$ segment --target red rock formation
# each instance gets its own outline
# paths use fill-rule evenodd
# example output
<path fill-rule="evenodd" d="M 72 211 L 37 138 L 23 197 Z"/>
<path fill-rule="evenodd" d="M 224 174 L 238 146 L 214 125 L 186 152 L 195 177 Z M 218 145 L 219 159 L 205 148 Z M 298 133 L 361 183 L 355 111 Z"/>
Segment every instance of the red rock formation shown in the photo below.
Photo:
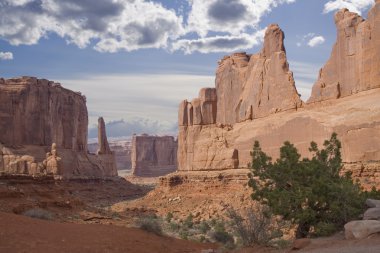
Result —
<path fill-rule="evenodd" d="M 217 117 L 216 122 L 223 124 L 232 124 L 244 121 L 248 119 L 263 117 L 276 112 L 292 109 L 296 109 L 302 105 L 302 103 L 296 90 L 292 72 L 289 69 L 283 42 L 284 38 L 284 34 L 280 28 L 276 25 L 270 25 L 265 34 L 264 45 L 263 49 L 259 54 L 253 55 L 248 55 L 244 53 L 237 53 L 223 59 L 219 64 L 216 74 L 217 110 Z"/>
<path fill-rule="evenodd" d="M 377 0 L 377 4 L 369 11 L 368 20 L 365 20 L 357 14 L 344 9 L 336 13 L 335 17 L 335 21 L 337 28 L 337 40 L 335 44 L 330 58 L 326 64 L 320 71 L 318 79 L 313 88 L 311 96 L 308 103 L 348 96 L 362 91 L 380 87 L 380 4 Z"/>
<path fill-rule="evenodd" d="M 101 178 L 117 175 L 113 154 L 97 155 L 87 155 L 87 133 L 88 117 L 85 97 L 78 93 L 65 89 L 59 84 L 43 79 L 39 79 L 32 77 L 23 77 L 5 80 L 0 78 L 0 173 L 11 174 L 20 174 L 35 175 L 52 174 L 67 178 L 81 177 L 90 178 Z"/>
<path fill-rule="evenodd" d="M 161 136 L 163 137 L 143 135 L 141 136 L 134 136 L 132 142 L 132 169 L 133 175 L 145 177 L 153 177 L 162 176 L 172 172 L 176 171 L 177 167 L 177 141 L 171 136 Z"/>
<path fill-rule="evenodd" d="M 294 85 L 294 80 L 287 63 L 283 41 L 284 35 L 277 25 L 269 25 L 265 38 L 264 47 L 260 53 L 251 56 L 244 53 L 234 54 L 223 59 L 219 64 L 216 76 L 216 105 L 211 112 L 216 112 L 216 124 L 209 123 L 195 124 L 194 118 L 198 118 L 198 101 L 202 102 L 202 97 L 190 103 L 183 101 L 180 106 L 179 115 L 179 124 L 178 171 L 220 170 L 246 168 L 251 161 L 250 151 L 255 140 L 259 140 L 264 150 L 275 159 L 279 154 L 279 149 L 285 140 L 295 144 L 302 156 L 310 156 L 308 149 L 311 141 L 316 141 L 320 146 L 335 131 L 342 142 L 342 153 L 345 169 L 353 172 L 354 177 L 359 179 L 367 187 L 376 186 L 380 181 L 380 91 L 380 51 L 380 4 L 378 0 L 370 13 L 367 22 L 357 15 L 344 10 L 337 13 L 336 18 L 338 29 L 338 40 L 330 60 L 321 71 L 321 76 L 313 89 L 313 94 L 308 104 L 302 104 Z M 339 85 L 339 93 L 335 92 Z"/>
<path fill-rule="evenodd" d="M 80 151 L 86 151 L 88 119 L 85 97 L 78 93 L 67 90 L 57 83 L 43 79 L 39 79 L 32 77 L 24 77 L 5 80 L 0 78 L 0 142 L 7 146 L 32 145 L 37 145 L 50 146 L 54 141 L 58 148 L 70 149 Z"/>
<path fill-rule="evenodd" d="M 109 146 L 108 140 L 107 140 L 105 124 L 103 117 L 99 117 L 98 122 L 98 147 L 97 154 L 112 154 L 112 152 Z"/>

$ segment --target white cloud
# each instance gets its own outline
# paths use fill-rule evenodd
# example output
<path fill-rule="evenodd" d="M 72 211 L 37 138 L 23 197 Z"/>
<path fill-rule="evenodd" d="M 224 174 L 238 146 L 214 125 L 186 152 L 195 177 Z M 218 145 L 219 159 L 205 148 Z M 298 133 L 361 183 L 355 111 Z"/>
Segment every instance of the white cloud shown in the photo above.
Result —
<path fill-rule="evenodd" d="M 190 54 L 197 51 L 201 53 L 230 52 L 247 49 L 260 44 L 263 40 L 265 33 L 265 29 L 256 32 L 252 35 L 244 33 L 236 36 L 231 35 L 223 36 L 216 36 L 212 37 L 202 38 L 191 40 L 179 40 L 173 43 L 172 50 L 181 50 L 185 52 L 185 54 Z"/>
<path fill-rule="evenodd" d="M 13 60 L 13 53 L 11 52 L 0 52 L 0 60 Z"/>
<path fill-rule="evenodd" d="M 343 8 L 346 8 L 353 12 L 355 12 L 359 14 L 371 6 L 375 3 L 375 0 L 335 0 L 327 2 L 324 6 L 324 13 L 328 13 L 330 12 L 339 10 Z"/>
<path fill-rule="evenodd" d="M 200 0 L 191 0 L 191 10 L 189 14 L 187 31 L 191 32 L 195 32 L 202 37 L 206 37 L 209 32 L 222 32 L 237 36 L 248 29 L 256 29 L 263 15 L 264 15 L 270 12 L 272 8 L 276 7 L 281 4 L 295 2 L 295 0 L 233 0 L 235 1 L 227 0 L 212 0 L 208 1 Z"/>
<path fill-rule="evenodd" d="M 325 38 L 322 36 L 316 36 L 312 38 L 311 38 L 308 43 L 307 43 L 309 47 L 315 47 L 324 43 L 325 42 Z"/>
<path fill-rule="evenodd" d="M 49 33 L 55 33 L 66 39 L 68 43 L 73 43 L 81 48 L 87 47 L 93 40 L 96 44 L 95 49 L 104 52 L 115 52 L 121 50 L 129 51 L 144 48 L 155 48 L 166 47 L 169 39 L 177 39 L 183 32 L 183 21 L 181 16 L 177 16 L 174 10 L 170 10 L 157 3 L 140 0 L 100 0 L 96 1 L 88 0 L 68 0 L 64 1 L 56 0 L 0 0 L 0 37 L 8 41 L 13 45 L 24 44 L 28 45 L 35 44 L 43 37 L 47 37 Z"/>
<path fill-rule="evenodd" d="M 61 80 L 62 85 L 67 88 L 75 91 L 79 91 L 86 95 L 89 114 L 90 125 L 96 124 L 98 116 L 104 116 L 106 121 L 115 121 L 123 119 L 128 122 L 136 118 L 142 118 L 149 119 L 153 121 L 166 121 L 176 125 L 178 112 L 178 106 L 181 101 L 186 98 L 191 99 L 198 96 L 199 90 L 203 87 L 214 87 L 215 76 L 210 76 L 179 74 L 151 75 L 145 74 L 143 75 L 112 75 L 84 77 L 80 79 L 70 80 Z"/>

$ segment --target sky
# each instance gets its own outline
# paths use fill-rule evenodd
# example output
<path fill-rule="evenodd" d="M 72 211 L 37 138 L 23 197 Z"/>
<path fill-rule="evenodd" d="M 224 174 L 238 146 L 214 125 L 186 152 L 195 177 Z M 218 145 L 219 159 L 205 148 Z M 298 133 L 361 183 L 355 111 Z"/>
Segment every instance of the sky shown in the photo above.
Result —
<path fill-rule="evenodd" d="M 6 78 L 21 76 L 34 76 L 59 82 L 65 87 L 86 95 L 89 114 L 89 135 L 93 138 L 96 134 L 94 127 L 99 116 L 103 116 L 107 124 L 107 132 L 110 137 L 126 136 L 136 133 L 163 134 L 177 132 L 177 112 L 180 101 L 196 97 L 201 87 L 214 87 L 215 73 L 218 61 L 225 55 L 237 52 L 258 53 L 261 48 L 265 29 L 269 24 L 278 23 L 285 33 L 285 45 L 290 68 L 294 73 L 297 88 L 303 100 L 307 100 L 320 69 L 328 59 L 336 39 L 336 31 L 333 14 L 342 7 L 365 16 L 375 0 L 148 0 L 0 0 L 0 76 Z"/>

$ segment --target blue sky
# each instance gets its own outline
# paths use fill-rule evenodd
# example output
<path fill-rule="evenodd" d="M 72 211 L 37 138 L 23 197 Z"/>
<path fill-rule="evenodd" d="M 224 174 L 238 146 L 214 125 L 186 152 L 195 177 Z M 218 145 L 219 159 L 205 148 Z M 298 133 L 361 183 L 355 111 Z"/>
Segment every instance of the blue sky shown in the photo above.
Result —
<path fill-rule="evenodd" d="M 365 17 L 374 0 L 174 0 L 147 1 L 143 0 L 69 0 L 65 1 L 53 0 L 0 0 L 0 76 L 7 78 L 26 75 L 53 80 L 72 90 L 79 91 L 86 95 L 91 128 L 99 115 L 104 117 L 108 123 L 108 132 L 110 136 L 128 135 L 134 132 L 145 132 L 152 133 L 175 132 L 177 119 L 177 106 L 182 99 L 190 99 L 196 96 L 200 87 L 214 87 L 214 75 L 218 60 L 227 54 L 238 51 L 253 53 L 260 51 L 263 32 L 266 26 L 277 22 L 286 34 L 285 44 L 290 67 L 294 73 L 297 87 L 303 99 L 307 99 L 319 69 L 327 60 L 336 37 L 336 31 L 333 17 L 336 10 L 345 7 L 360 13 Z"/>

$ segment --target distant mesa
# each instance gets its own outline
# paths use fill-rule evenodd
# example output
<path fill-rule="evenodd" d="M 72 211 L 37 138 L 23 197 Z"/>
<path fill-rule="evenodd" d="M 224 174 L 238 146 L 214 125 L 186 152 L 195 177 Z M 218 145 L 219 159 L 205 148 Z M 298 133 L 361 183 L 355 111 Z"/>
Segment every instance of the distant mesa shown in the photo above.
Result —
<path fill-rule="evenodd" d="M 29 175 L 34 176 L 50 174 L 64 178 L 103 178 L 117 176 L 116 168 L 113 154 L 108 152 L 106 146 L 107 140 L 105 135 L 100 134 L 105 149 L 103 154 L 95 155 L 89 155 L 87 149 L 87 138 L 88 116 L 85 97 L 79 93 L 63 88 L 60 84 L 44 79 L 38 79 L 34 77 L 22 77 L 10 79 L 0 79 L 0 174 L 8 174 Z M 99 127 L 104 130 L 104 125 Z"/>
<path fill-rule="evenodd" d="M 162 176 L 168 174 L 177 170 L 177 152 L 178 144 L 176 139 L 172 136 L 151 136 L 144 134 L 139 136 L 137 135 L 133 136 L 132 143 L 132 150 L 131 154 L 132 166 L 132 173 L 134 176 L 147 177 L 155 177 Z"/>
<path fill-rule="evenodd" d="M 247 168 L 251 160 L 250 151 L 255 140 L 259 140 L 265 152 L 269 153 L 273 158 L 277 158 L 280 146 L 286 141 L 293 142 L 304 157 L 309 155 L 308 147 L 311 141 L 315 141 L 320 145 L 335 131 L 342 142 L 342 150 L 344 169 L 353 172 L 353 176 L 361 181 L 366 187 L 379 186 L 380 145 L 380 4 L 378 0 L 370 11 L 367 20 L 345 9 L 338 12 L 335 16 L 337 31 L 337 39 L 330 58 L 320 72 L 317 81 L 314 85 L 310 99 L 305 104 L 300 98 L 296 89 L 293 74 L 289 69 L 284 44 L 284 34 L 278 25 L 270 25 L 267 29 L 262 50 L 258 54 L 235 53 L 222 59 L 219 63 L 216 71 L 215 88 L 205 88 L 200 91 L 199 96 L 191 101 L 184 100 L 179 104 L 178 170 L 183 172 L 190 171 L 214 171 L 230 169 Z"/>

